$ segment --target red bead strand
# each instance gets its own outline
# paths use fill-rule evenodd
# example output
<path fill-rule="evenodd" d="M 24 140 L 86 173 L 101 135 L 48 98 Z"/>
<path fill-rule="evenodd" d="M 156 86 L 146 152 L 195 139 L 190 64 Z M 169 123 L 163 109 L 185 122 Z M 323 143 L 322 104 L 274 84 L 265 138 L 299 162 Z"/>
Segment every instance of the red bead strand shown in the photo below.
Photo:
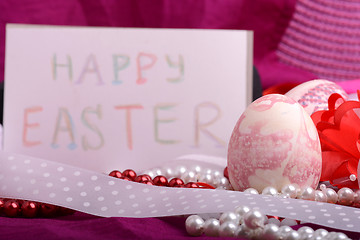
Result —
<path fill-rule="evenodd" d="M 110 172 L 109 176 L 110 176 L 114 177 L 119 178 L 123 177 L 123 175 L 120 171 L 116 170 L 115 170 L 111 172 Z"/>
<path fill-rule="evenodd" d="M 164 187 L 168 186 L 168 181 L 166 177 L 161 175 L 156 176 L 153 180 L 154 184 L 157 186 L 166 186 Z"/>
<path fill-rule="evenodd" d="M 21 207 L 19 203 L 17 201 L 13 200 L 9 200 L 5 202 L 4 207 L 4 213 L 9 217 L 16 217 L 20 216 L 21 212 Z"/>
<path fill-rule="evenodd" d="M 12 199 L 0 199 L 0 216 L 15 217 L 35 218 L 38 217 L 53 217 L 69 215 L 73 214 L 75 212 L 74 210 L 49 204 L 41 203 L 33 201 L 20 200 Z"/>
<path fill-rule="evenodd" d="M 200 182 L 191 182 L 185 183 L 182 179 L 178 178 L 172 178 L 169 182 L 168 180 L 165 176 L 161 175 L 156 176 L 152 179 L 148 174 L 145 174 L 137 175 L 135 171 L 131 169 L 127 169 L 122 173 L 118 170 L 113 170 L 113 171 L 109 173 L 109 176 L 122 179 L 129 181 L 132 181 L 145 184 L 166 187 L 174 187 L 195 188 L 200 188 L 215 189 L 214 187 L 206 183 Z M 117 177 L 120 176 L 121 174 L 121 177 Z"/>
<path fill-rule="evenodd" d="M 197 184 L 201 187 L 210 189 L 214 189 L 216 188 L 211 185 L 203 182 L 197 182 Z"/>
<path fill-rule="evenodd" d="M 132 181 L 134 181 L 137 175 L 135 171 L 131 169 L 129 169 L 125 170 L 122 174 L 124 174 L 122 175 L 128 178 Z"/>
<path fill-rule="evenodd" d="M 145 174 L 142 174 L 144 175 L 139 175 L 133 180 L 136 182 L 142 183 L 144 182 L 151 181 L 152 183 L 152 179 L 149 175 Z"/>
<path fill-rule="evenodd" d="M 24 217 L 28 218 L 43 217 L 51 217 L 67 215 L 73 214 L 75 211 L 73 210 L 45 203 L 40 203 L 32 201 L 21 200 L 11 199 L 0 199 L 0 216 L 4 215 L 8 217 Z M 109 176 L 128 181 L 132 181 L 144 184 L 165 187 L 195 188 L 205 188 L 214 189 L 214 187 L 206 183 L 198 182 L 192 182 L 184 183 L 183 179 L 177 178 L 173 178 L 169 181 L 165 176 L 159 175 L 152 179 L 148 174 L 137 175 L 135 171 L 131 169 L 127 169 L 121 173 L 119 170 L 114 170 L 109 173 Z"/>
<path fill-rule="evenodd" d="M 179 178 L 174 178 L 170 180 L 168 186 L 171 187 L 180 186 L 185 185 L 183 180 Z"/>
<path fill-rule="evenodd" d="M 199 184 L 198 184 L 194 182 L 187 182 L 189 183 L 185 184 L 185 187 L 188 188 L 199 188 L 200 187 Z"/>
<path fill-rule="evenodd" d="M 43 217 L 52 218 L 50 217 L 55 217 L 57 215 L 59 208 L 59 207 L 54 205 L 43 203 L 41 203 L 40 208 L 40 212 Z"/>
<path fill-rule="evenodd" d="M 21 208 L 22 216 L 23 216 L 27 218 L 33 218 L 37 216 L 38 214 L 39 208 L 39 204 L 35 202 L 29 201 L 24 201 L 22 205 L 21 204 Z"/>

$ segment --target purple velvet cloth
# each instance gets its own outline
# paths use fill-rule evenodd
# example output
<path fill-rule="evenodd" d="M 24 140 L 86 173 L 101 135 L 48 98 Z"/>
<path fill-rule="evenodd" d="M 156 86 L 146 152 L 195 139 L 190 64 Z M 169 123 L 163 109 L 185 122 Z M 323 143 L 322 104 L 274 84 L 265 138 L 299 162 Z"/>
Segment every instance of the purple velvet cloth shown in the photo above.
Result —
<path fill-rule="evenodd" d="M 113 239 L 130 239 L 134 240 L 138 239 L 159 240 L 165 239 L 178 240 L 195 239 L 188 235 L 184 227 L 186 218 L 181 216 L 172 217 L 150 218 L 101 218 L 77 212 L 73 215 L 47 219 L 40 219 L 10 218 L 0 217 L 0 239 L 23 240 L 45 240 L 78 239 L 95 240 L 102 239 L 106 240 Z M 226 237 L 208 237 L 203 235 L 196 238 L 197 240 L 214 239 L 235 239 Z M 351 239 L 360 239 L 360 234 L 345 232 Z M 317 230 L 320 227 L 312 224 L 305 224 Z M 298 225 L 293 227 L 295 230 L 305 225 Z M 329 231 L 337 231 L 336 229 L 332 229 L 324 228 Z"/>
<path fill-rule="evenodd" d="M 69 216 L 47 219 L 4 218 L 0 218 L 0 239 L 25 240 L 45 240 L 76 239 L 97 240 L 102 239 L 106 240 L 113 239 L 138 239 L 159 240 L 164 239 L 183 240 L 192 238 L 187 233 L 185 229 L 185 217 L 140 218 L 104 218 L 92 216 L 77 212 L 73 216 Z M 195 239 L 201 240 L 213 238 L 203 236 Z M 224 239 L 232 239 L 230 238 L 221 238 Z"/>
<path fill-rule="evenodd" d="M 5 41 L 5 23 L 14 23 L 95 26 L 171 28 L 239 29 L 254 30 L 254 64 L 258 68 L 264 88 L 284 82 L 301 82 L 317 78 L 313 74 L 286 65 L 278 61 L 275 51 L 293 13 L 296 0 L 259 0 L 255 1 L 243 0 L 184 0 L 180 1 L 166 0 L 79 0 L 75 1 L 53 0 L 49 1 L 39 0 L 0 0 L 0 81 L 3 81 L 4 71 Z M 71 216 L 49 219 L 0 218 L 0 239 L 89 239 L 189 239 L 184 227 L 185 218 L 181 217 L 151 218 L 136 219 L 132 218 L 101 218 L 79 213 Z M 204 236 L 196 239 L 212 239 Z M 360 238 L 359 234 L 352 237 Z"/>

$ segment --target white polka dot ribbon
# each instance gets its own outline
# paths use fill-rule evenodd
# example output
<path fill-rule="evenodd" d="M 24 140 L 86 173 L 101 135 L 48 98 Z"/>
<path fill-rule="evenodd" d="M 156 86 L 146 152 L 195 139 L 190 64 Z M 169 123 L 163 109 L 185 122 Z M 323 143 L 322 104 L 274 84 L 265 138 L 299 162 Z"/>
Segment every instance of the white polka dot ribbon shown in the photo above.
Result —
<path fill-rule="evenodd" d="M 110 217 L 153 217 L 190 214 L 216 213 L 234 210 L 235 206 L 244 205 L 261 210 L 264 214 L 294 219 L 348 231 L 360 232 L 360 209 L 325 203 L 302 200 L 278 198 L 270 196 L 257 195 L 233 191 L 221 190 L 177 188 L 172 188 L 153 186 L 126 181 L 110 177 L 104 174 L 93 172 L 75 167 L 23 155 L 0 152 L 0 197 L 25 199 L 53 204 L 100 216 Z"/>

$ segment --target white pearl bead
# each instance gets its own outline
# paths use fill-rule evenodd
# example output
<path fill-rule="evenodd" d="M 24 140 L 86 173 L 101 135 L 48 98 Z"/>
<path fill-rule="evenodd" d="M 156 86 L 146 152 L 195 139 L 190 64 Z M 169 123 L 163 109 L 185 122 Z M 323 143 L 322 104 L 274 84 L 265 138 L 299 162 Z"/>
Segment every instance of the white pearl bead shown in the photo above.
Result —
<path fill-rule="evenodd" d="M 314 201 L 315 199 L 315 191 L 314 189 L 310 187 L 306 187 L 301 193 L 299 198 L 301 199 Z"/>
<path fill-rule="evenodd" d="M 329 240 L 333 240 L 337 239 L 337 233 L 335 232 L 329 232 L 326 236 L 326 238 L 324 239 Z"/>
<path fill-rule="evenodd" d="M 276 240 L 278 239 L 278 235 L 279 227 L 277 225 L 273 224 L 268 224 L 266 225 L 265 225 L 263 230 L 262 239 L 272 240 Z"/>
<path fill-rule="evenodd" d="M 245 214 L 243 218 L 244 223 L 248 228 L 253 229 L 264 226 L 264 224 L 266 217 L 264 214 L 257 210 L 251 210 Z"/>
<path fill-rule="evenodd" d="M 244 193 L 257 194 L 259 194 L 259 192 L 254 188 L 249 188 L 245 190 Z"/>
<path fill-rule="evenodd" d="M 300 234 L 313 234 L 314 232 L 314 231 L 311 227 L 305 226 L 301 227 L 297 230 Z"/>
<path fill-rule="evenodd" d="M 332 189 L 330 188 L 326 188 L 324 191 L 325 194 L 327 198 L 327 202 L 330 203 L 336 203 L 338 200 L 338 196 L 336 192 Z"/>
<path fill-rule="evenodd" d="M 244 225 L 241 225 L 237 226 L 237 228 L 235 232 L 234 237 L 240 238 L 244 238 L 249 239 L 252 237 L 251 230 L 249 229 Z"/>
<path fill-rule="evenodd" d="M 326 235 L 325 239 L 328 240 L 348 240 L 348 239 L 350 240 L 347 236 L 346 234 L 339 232 L 330 232 Z"/>
<path fill-rule="evenodd" d="M 354 194 L 354 204 L 353 202 L 354 206 L 355 207 L 360 207 L 360 190 L 357 190 Z"/>
<path fill-rule="evenodd" d="M 337 232 L 336 234 L 336 238 L 333 239 L 336 240 L 334 239 L 338 240 L 350 240 L 347 235 L 341 232 Z"/>
<path fill-rule="evenodd" d="M 210 175 L 212 178 L 212 182 L 213 183 L 209 184 L 215 187 L 218 187 L 220 182 L 220 178 L 222 177 L 216 177 L 212 175 Z"/>
<path fill-rule="evenodd" d="M 160 169 L 153 169 L 153 173 L 154 172 L 156 176 L 161 175 L 163 175 L 163 171 Z"/>
<path fill-rule="evenodd" d="M 319 188 L 321 189 L 319 190 L 325 190 L 326 189 L 326 185 L 322 183 L 322 185 L 321 183 Z"/>
<path fill-rule="evenodd" d="M 323 191 L 317 190 L 315 192 L 315 201 L 320 202 L 327 202 L 327 198 L 325 194 L 324 195 Z"/>
<path fill-rule="evenodd" d="M 213 172 L 215 172 L 211 169 L 207 169 L 203 170 L 203 172 L 204 174 L 208 174 L 213 175 Z"/>
<path fill-rule="evenodd" d="M 250 239 L 258 240 L 262 240 L 263 230 L 262 228 L 256 228 L 258 229 L 251 230 L 249 231 L 250 235 Z"/>
<path fill-rule="evenodd" d="M 209 218 L 211 219 L 207 219 L 204 224 L 204 233 L 207 237 L 208 236 L 214 237 L 219 236 L 220 221 L 214 218 Z"/>
<path fill-rule="evenodd" d="M 350 180 L 352 181 L 356 181 L 356 179 L 357 179 L 355 174 L 351 174 L 349 177 Z"/>
<path fill-rule="evenodd" d="M 290 198 L 290 196 L 291 195 L 282 193 L 278 195 L 275 197 L 282 198 Z"/>
<path fill-rule="evenodd" d="M 197 176 L 195 172 L 191 171 L 185 173 L 181 176 L 181 180 L 182 178 L 184 182 L 197 182 L 198 178 L 197 180 Z"/>
<path fill-rule="evenodd" d="M 301 237 L 299 238 L 303 240 L 310 239 L 313 235 L 314 231 L 311 227 L 305 226 L 302 227 L 297 230 L 297 231 Z"/>
<path fill-rule="evenodd" d="M 340 191 L 337 192 L 338 196 L 338 203 L 344 205 L 348 206 L 352 204 L 354 200 L 354 192 L 349 188 L 345 187 L 338 190 Z"/>
<path fill-rule="evenodd" d="M 187 168 L 184 166 L 177 166 L 174 171 L 174 177 L 178 177 L 179 178 L 184 175 L 187 171 Z"/>
<path fill-rule="evenodd" d="M 293 226 L 298 225 L 296 220 L 287 218 L 286 218 L 282 220 L 280 224 L 280 226 Z"/>
<path fill-rule="evenodd" d="M 240 206 L 236 208 L 235 209 L 235 213 L 239 215 L 241 217 L 242 217 L 248 212 L 251 210 L 249 207 L 245 206 Z"/>
<path fill-rule="evenodd" d="M 215 170 L 217 171 L 213 171 L 212 173 L 213 177 L 215 177 L 219 178 L 223 176 L 223 174 L 219 171 Z"/>
<path fill-rule="evenodd" d="M 148 175 L 152 178 L 156 177 L 155 173 L 153 171 L 149 170 L 147 171 L 146 171 L 142 174 L 147 174 Z"/>
<path fill-rule="evenodd" d="M 222 224 L 221 224 L 219 228 L 219 236 L 222 237 L 233 237 L 235 236 L 235 232 L 237 228 L 239 226 L 232 222 L 226 222 Z"/>
<path fill-rule="evenodd" d="M 226 177 L 221 177 L 219 183 L 219 185 L 217 186 L 221 187 L 225 187 L 227 190 L 230 186 L 230 183 Z"/>
<path fill-rule="evenodd" d="M 328 233 L 328 231 L 324 229 L 320 228 L 321 229 L 316 229 L 318 230 L 314 231 L 313 237 L 318 238 L 316 237 L 324 238 Z"/>
<path fill-rule="evenodd" d="M 276 196 L 278 193 L 277 189 L 273 187 L 269 186 L 267 187 L 266 187 L 263 189 L 261 194 L 263 195 L 267 195 Z"/>
<path fill-rule="evenodd" d="M 209 184 L 213 184 L 213 179 L 212 175 L 208 174 L 200 176 L 199 181 L 199 182 L 203 182 Z"/>
<path fill-rule="evenodd" d="M 267 223 L 269 224 L 273 224 L 277 226 L 280 226 L 281 223 L 279 222 L 281 221 L 276 218 L 268 218 Z"/>
<path fill-rule="evenodd" d="M 293 231 L 289 232 L 287 235 L 286 233 L 286 238 L 284 239 L 289 240 L 300 240 L 301 238 L 300 234 L 296 231 Z"/>
<path fill-rule="evenodd" d="M 187 231 L 189 235 L 194 236 L 198 236 L 202 235 L 204 226 L 204 221 L 200 216 L 196 215 L 191 215 L 186 219 L 185 226 Z"/>
<path fill-rule="evenodd" d="M 278 235 L 280 239 L 286 239 L 286 238 L 289 234 L 289 233 L 293 231 L 293 229 L 291 227 L 287 226 L 283 226 L 279 227 Z"/>
<path fill-rule="evenodd" d="M 173 168 L 167 167 L 165 168 L 163 168 L 163 174 L 166 178 L 170 178 L 174 177 L 174 173 L 172 169 Z"/>
<path fill-rule="evenodd" d="M 230 221 L 236 223 L 234 224 L 239 224 L 240 220 L 240 215 L 234 212 L 228 211 L 230 212 L 225 212 L 221 214 L 221 215 L 219 220 L 221 225 L 222 223 Z"/>
<path fill-rule="evenodd" d="M 192 171 L 196 173 L 202 173 L 202 169 L 201 166 L 197 165 L 192 167 L 191 166 L 190 171 Z"/>
<path fill-rule="evenodd" d="M 292 184 L 287 184 L 289 185 L 285 185 L 281 190 L 281 191 L 283 194 L 287 194 L 291 197 L 289 198 L 296 198 L 297 194 L 297 190 L 296 186 Z"/>

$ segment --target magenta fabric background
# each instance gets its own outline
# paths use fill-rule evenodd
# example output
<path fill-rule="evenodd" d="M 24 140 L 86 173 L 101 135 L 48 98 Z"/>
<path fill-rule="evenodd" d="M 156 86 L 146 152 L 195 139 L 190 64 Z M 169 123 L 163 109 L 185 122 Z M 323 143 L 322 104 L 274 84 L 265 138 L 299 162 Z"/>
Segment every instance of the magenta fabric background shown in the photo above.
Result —
<path fill-rule="evenodd" d="M 165 28 L 193 28 L 216 29 L 245 29 L 254 31 L 254 64 L 258 68 L 262 81 L 263 87 L 266 88 L 272 85 L 287 82 L 302 82 L 316 78 L 316 76 L 296 68 L 288 66 L 279 62 L 275 53 L 278 44 L 294 11 L 296 0 L 259 0 L 255 1 L 237 0 L 184 0 L 180 1 L 164 0 L 82 0 L 72 1 L 54 0 L 50 1 L 36 0 L 1 0 L 0 5 L 0 81 L 3 81 L 4 71 L 5 39 L 5 23 L 12 23 L 94 26 Z"/>
<path fill-rule="evenodd" d="M 5 41 L 5 23 L 14 23 L 44 24 L 61 25 L 132 27 L 169 28 L 241 29 L 254 30 L 254 65 L 258 68 L 264 88 L 277 84 L 287 82 L 301 82 L 317 78 L 310 73 L 283 64 L 278 61 L 275 51 L 294 10 L 295 0 L 185 0 L 178 1 L 168 0 L 55 0 L 48 1 L 39 0 L 0 0 L 0 81 L 3 81 L 4 71 Z M 76 213 L 76 215 L 51 219 L 28 219 L 0 217 L 0 239 L 85 239 L 89 240 L 96 239 L 188 239 L 184 226 L 185 218 L 181 217 L 134 219 L 118 218 L 102 218 Z M 212 239 L 209 237 L 200 237 L 199 239 Z"/>

